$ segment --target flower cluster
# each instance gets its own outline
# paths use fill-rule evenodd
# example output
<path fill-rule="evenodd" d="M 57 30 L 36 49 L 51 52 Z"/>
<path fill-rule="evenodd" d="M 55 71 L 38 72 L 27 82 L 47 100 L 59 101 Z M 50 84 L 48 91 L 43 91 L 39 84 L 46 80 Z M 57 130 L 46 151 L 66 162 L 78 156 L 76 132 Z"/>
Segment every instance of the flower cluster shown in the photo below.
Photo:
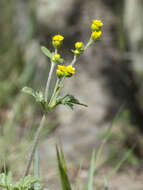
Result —
<path fill-rule="evenodd" d="M 70 65 L 67 66 L 63 65 L 58 65 L 58 68 L 56 72 L 58 77 L 59 77 L 59 78 L 64 76 L 67 77 L 71 77 L 74 73 L 75 75 L 75 68 Z"/>
<path fill-rule="evenodd" d="M 57 61 L 58 63 L 61 57 L 60 54 L 55 54 L 52 59 L 52 60 L 56 65 Z"/>
<path fill-rule="evenodd" d="M 52 42 L 52 43 L 56 50 L 58 48 L 62 45 L 64 38 L 64 37 L 60 35 L 55 35 L 54 37 L 53 35 Z"/>
<path fill-rule="evenodd" d="M 91 26 L 92 33 L 91 36 L 92 39 L 95 40 L 99 39 L 102 33 L 101 29 L 103 25 L 103 23 L 99 20 L 93 20 L 93 22 Z"/>
<path fill-rule="evenodd" d="M 77 49 L 73 50 L 73 51 L 75 55 L 80 55 L 83 50 L 84 50 L 84 46 L 82 42 L 76 42 L 75 44 L 75 48 Z"/>
<path fill-rule="evenodd" d="M 75 68 L 73 66 L 75 63 L 79 55 L 88 47 L 93 43 L 93 41 L 97 40 L 101 37 L 102 31 L 101 31 L 103 24 L 100 20 L 93 20 L 92 25 L 91 23 L 91 28 L 92 32 L 91 37 L 87 45 L 84 48 L 84 44 L 81 42 L 76 42 L 75 45 L 75 50 L 72 50 L 72 51 L 75 55 L 75 56 L 71 65 L 65 66 L 66 65 L 57 65 L 58 69 L 57 67 L 56 73 L 58 77 L 58 78 L 67 77 L 71 77 L 74 73 L 75 75 Z M 57 50 L 62 44 L 64 39 L 65 38 L 61 35 L 59 34 L 54 36 L 53 35 L 52 42 L 53 45 L 56 50 L 55 52 L 56 52 L 52 57 L 51 59 L 56 65 L 59 62 L 61 64 L 64 62 L 62 60 L 60 54 L 57 53 Z"/>

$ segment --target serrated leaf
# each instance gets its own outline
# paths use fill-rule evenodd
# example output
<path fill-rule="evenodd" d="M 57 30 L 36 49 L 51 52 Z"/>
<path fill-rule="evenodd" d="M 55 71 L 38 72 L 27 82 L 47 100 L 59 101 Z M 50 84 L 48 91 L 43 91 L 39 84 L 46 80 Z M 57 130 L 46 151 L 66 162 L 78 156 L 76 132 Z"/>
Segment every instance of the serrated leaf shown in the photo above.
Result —
<path fill-rule="evenodd" d="M 1 173 L 0 176 L 0 187 L 4 188 L 5 186 L 6 188 L 6 175 L 3 173 Z"/>
<path fill-rule="evenodd" d="M 34 98 L 35 96 L 35 92 L 32 88 L 28 87 L 24 87 L 22 90 L 22 92 L 26 93 L 33 96 Z"/>
<path fill-rule="evenodd" d="M 37 102 L 41 102 L 44 101 L 44 97 L 42 91 L 38 91 L 40 92 L 35 92 L 35 98 Z"/>
<path fill-rule="evenodd" d="M 57 97 L 57 105 L 60 104 L 62 104 L 70 108 L 71 109 L 73 109 L 74 104 L 82 105 L 83 106 L 87 107 L 87 105 L 79 102 L 80 101 L 73 96 L 73 95 L 68 94 L 62 98 L 61 97 Z"/>
<path fill-rule="evenodd" d="M 43 111 L 47 111 L 46 100 L 45 102 L 44 96 L 42 91 L 37 91 L 35 92 L 32 88 L 26 87 L 25 86 L 22 90 L 22 92 L 26 93 L 33 96 L 35 98 L 36 102 L 38 102 L 43 106 L 41 107 L 45 110 Z"/>
<path fill-rule="evenodd" d="M 70 103 L 66 102 L 68 103 L 62 104 L 65 105 L 68 109 L 69 107 L 72 111 L 73 109 L 73 105 L 74 104 Z"/>
<path fill-rule="evenodd" d="M 41 49 L 43 53 L 51 59 L 52 59 L 52 54 L 45 46 L 41 46 Z"/>

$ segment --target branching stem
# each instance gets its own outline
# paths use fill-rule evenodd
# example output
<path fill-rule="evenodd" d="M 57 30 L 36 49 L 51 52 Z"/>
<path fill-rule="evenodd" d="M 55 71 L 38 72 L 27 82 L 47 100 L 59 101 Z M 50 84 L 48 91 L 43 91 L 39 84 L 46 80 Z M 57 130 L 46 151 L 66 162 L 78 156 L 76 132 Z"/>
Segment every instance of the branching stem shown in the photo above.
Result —
<path fill-rule="evenodd" d="M 52 76 L 54 70 L 55 62 L 54 64 L 52 61 L 51 66 L 48 79 L 47 82 L 45 92 L 45 100 L 47 103 L 48 99 L 48 96 L 49 88 Z"/>
<path fill-rule="evenodd" d="M 43 128 L 46 121 L 47 116 L 48 115 L 44 113 L 39 126 L 37 129 L 36 133 L 35 134 L 32 147 L 28 160 L 25 172 L 24 173 L 24 177 L 28 175 L 33 159 L 35 153 L 39 140 L 40 134 Z M 51 65 L 48 78 L 47 81 L 46 87 L 45 90 L 45 101 L 47 104 L 48 98 L 48 96 L 50 85 L 51 80 L 54 69 L 55 63 L 51 61 Z M 57 53 L 57 50 L 55 50 L 55 53 Z"/>

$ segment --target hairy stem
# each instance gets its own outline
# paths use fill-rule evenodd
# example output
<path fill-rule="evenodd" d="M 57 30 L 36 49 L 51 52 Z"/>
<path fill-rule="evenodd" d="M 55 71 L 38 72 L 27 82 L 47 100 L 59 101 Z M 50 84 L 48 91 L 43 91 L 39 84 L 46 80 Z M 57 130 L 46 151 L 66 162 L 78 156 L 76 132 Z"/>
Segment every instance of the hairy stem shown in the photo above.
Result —
<path fill-rule="evenodd" d="M 77 56 L 75 54 L 74 57 L 71 63 L 71 67 L 72 66 L 76 63 L 77 60 Z"/>
<path fill-rule="evenodd" d="M 46 119 L 46 115 L 44 114 L 40 123 L 39 127 L 37 129 L 34 139 L 32 148 L 30 154 L 26 168 L 24 175 L 24 177 L 28 175 L 30 169 L 34 154 L 38 144 L 39 140 L 40 133 L 44 126 Z"/>
<path fill-rule="evenodd" d="M 51 66 L 48 78 L 45 91 L 45 100 L 47 103 L 48 99 L 48 95 L 50 83 L 54 69 L 55 63 L 54 64 L 52 61 Z"/>
<path fill-rule="evenodd" d="M 94 41 L 93 42 L 92 38 L 90 38 L 84 49 L 85 50 L 90 46 L 91 46 Z"/>
<path fill-rule="evenodd" d="M 49 102 L 49 107 L 51 105 L 55 97 L 57 91 L 61 90 L 60 89 L 58 90 L 59 85 L 60 81 L 59 77 L 56 82 L 56 84 L 51 98 Z"/>
<path fill-rule="evenodd" d="M 47 82 L 45 90 L 45 100 L 47 104 L 48 98 L 48 94 L 51 80 L 54 69 L 55 65 L 55 63 L 51 61 L 51 65 L 49 73 Z M 57 49 L 55 49 L 55 55 L 57 53 Z"/>
<path fill-rule="evenodd" d="M 33 159 L 35 153 L 39 140 L 40 134 L 43 128 L 46 121 L 46 116 L 48 115 L 44 113 L 39 126 L 37 129 L 36 133 L 35 134 L 32 147 L 28 160 L 25 172 L 24 173 L 24 177 L 28 175 Z M 55 65 L 55 63 L 51 61 L 51 65 L 48 78 L 45 90 L 45 100 L 46 104 L 48 100 L 48 94 L 50 86 L 50 84 L 51 80 Z M 57 48 L 55 51 L 55 55 L 57 52 Z"/>

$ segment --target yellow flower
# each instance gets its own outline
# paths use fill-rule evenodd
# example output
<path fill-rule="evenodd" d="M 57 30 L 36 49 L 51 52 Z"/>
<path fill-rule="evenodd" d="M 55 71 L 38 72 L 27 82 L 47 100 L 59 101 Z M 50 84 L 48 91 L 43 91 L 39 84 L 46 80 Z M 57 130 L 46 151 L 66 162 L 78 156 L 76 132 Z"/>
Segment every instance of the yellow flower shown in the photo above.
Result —
<path fill-rule="evenodd" d="M 56 71 L 57 76 L 60 77 L 64 76 L 62 70 L 61 72 L 58 68 Z"/>
<path fill-rule="evenodd" d="M 62 65 L 58 65 L 58 68 L 56 72 L 58 77 L 63 77 L 63 76 L 67 77 L 71 77 L 75 72 L 75 68 L 70 65 L 66 66 Z"/>
<path fill-rule="evenodd" d="M 93 20 L 93 22 L 91 26 L 92 31 L 99 31 L 103 25 L 103 23 L 99 20 Z"/>
<path fill-rule="evenodd" d="M 83 50 L 83 43 L 81 42 L 76 42 L 75 44 L 75 48 L 80 51 Z"/>
<path fill-rule="evenodd" d="M 83 51 L 84 50 L 84 46 L 82 42 L 76 42 L 75 44 L 75 48 L 77 49 L 71 51 L 77 56 L 80 55 Z"/>
<path fill-rule="evenodd" d="M 101 27 L 103 26 L 103 24 L 101 20 L 93 20 L 93 22 L 96 26 Z"/>
<path fill-rule="evenodd" d="M 59 55 L 61 54 L 55 54 L 52 59 L 53 62 L 56 63 L 58 62 L 61 56 Z"/>
<path fill-rule="evenodd" d="M 75 74 L 75 68 L 70 65 L 69 64 L 66 68 L 66 71 L 70 74 Z"/>
<path fill-rule="evenodd" d="M 65 76 L 66 70 L 66 66 L 62 65 L 58 65 L 58 68 L 56 72 L 58 77 L 60 77 Z"/>
<path fill-rule="evenodd" d="M 73 51 L 75 55 L 80 55 L 80 51 L 76 49 L 77 50 L 73 50 Z"/>
<path fill-rule="evenodd" d="M 66 66 L 64 65 L 58 65 L 58 70 L 59 70 L 63 72 L 67 71 L 66 70 Z"/>
<path fill-rule="evenodd" d="M 92 31 L 91 37 L 94 41 L 95 40 L 99 39 L 102 33 L 101 31 L 94 31 L 93 33 Z"/>
<path fill-rule="evenodd" d="M 54 37 L 53 35 L 52 42 L 53 46 L 57 49 L 58 48 L 62 45 L 64 38 L 62 35 L 55 35 Z"/>
<path fill-rule="evenodd" d="M 61 35 L 57 35 L 53 36 L 52 40 L 55 41 L 63 41 L 64 39 L 65 38 Z"/>

